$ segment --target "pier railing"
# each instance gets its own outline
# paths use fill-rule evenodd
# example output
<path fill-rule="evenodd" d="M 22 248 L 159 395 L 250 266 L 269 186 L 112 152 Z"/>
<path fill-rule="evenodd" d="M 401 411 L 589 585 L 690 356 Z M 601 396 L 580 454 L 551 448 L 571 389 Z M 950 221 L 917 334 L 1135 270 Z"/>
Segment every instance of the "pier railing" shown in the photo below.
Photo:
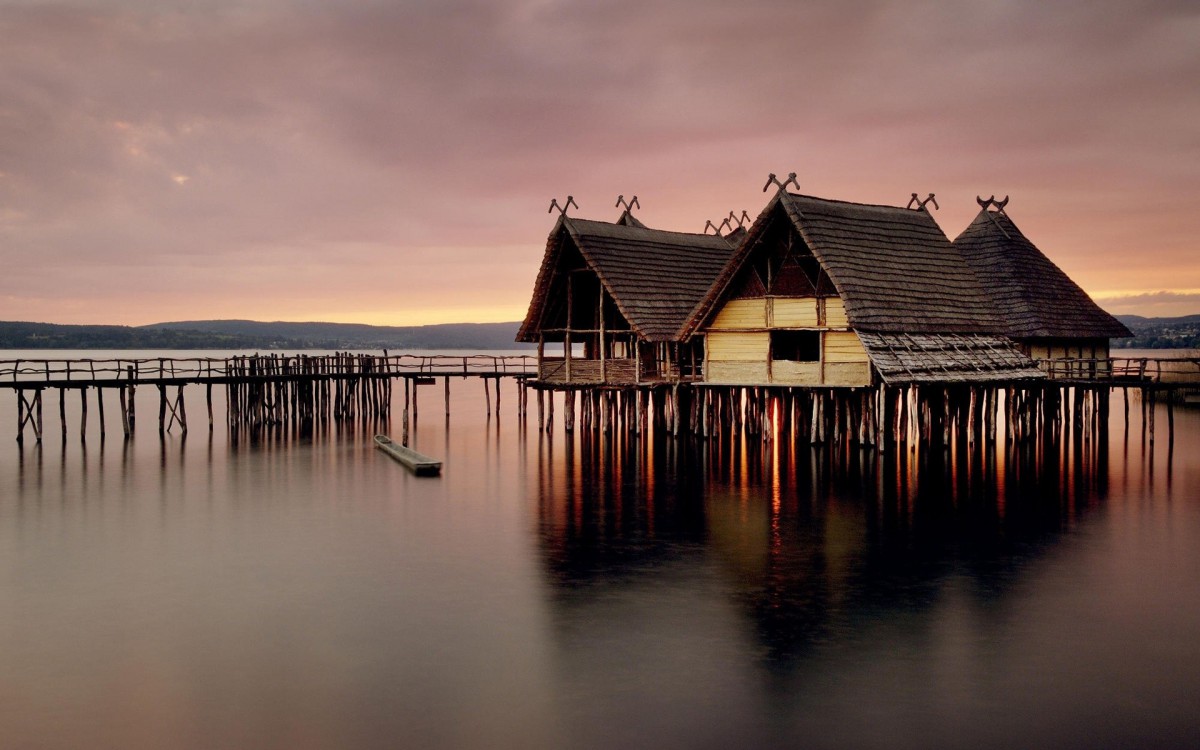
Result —
<path fill-rule="evenodd" d="M 1051 380 L 1062 381 L 1094 381 L 1099 383 L 1130 384 L 1200 386 L 1200 357 L 1181 357 L 1177 358 L 1157 357 L 1114 357 L 1110 358 L 1078 358 L 1043 361 L 1041 365 Z"/>
<path fill-rule="evenodd" d="M 130 384 L 226 382 L 251 378 L 372 376 L 377 377 L 448 376 L 534 376 L 537 372 L 537 357 L 522 355 L 371 355 L 350 353 L 325 355 L 287 355 L 265 354 L 215 358 L 197 357 L 177 358 L 55 359 L 44 358 L 0 360 L 0 387 L 75 386 L 94 386 Z"/>

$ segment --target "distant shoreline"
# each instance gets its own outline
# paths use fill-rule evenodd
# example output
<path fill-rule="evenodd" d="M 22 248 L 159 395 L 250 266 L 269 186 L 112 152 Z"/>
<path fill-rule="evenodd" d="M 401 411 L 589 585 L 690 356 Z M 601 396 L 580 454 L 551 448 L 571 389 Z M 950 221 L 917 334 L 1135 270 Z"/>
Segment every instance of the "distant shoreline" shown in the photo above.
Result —
<path fill-rule="evenodd" d="M 516 343 L 515 338 L 520 324 L 516 322 L 445 324 L 400 327 L 315 322 L 307 323 L 226 320 L 169 322 L 136 327 L 99 325 L 67 325 L 27 322 L 0 322 L 0 350 L 239 350 L 280 351 L 287 350 L 530 350 L 533 345 Z"/>
<path fill-rule="evenodd" d="M 72 325 L 0 320 L 0 350 L 256 350 L 260 351 L 321 350 L 531 350 L 534 345 L 515 342 L 520 322 L 439 324 L 419 326 L 379 326 L 360 324 L 313 322 L 267 322 L 244 320 L 211 320 L 157 323 L 145 326 Z M 1168 351 L 1200 348 L 1200 314 L 1173 318 L 1151 318 L 1129 315 L 1115 316 L 1135 334 L 1130 338 L 1112 340 L 1113 354 L 1132 349 Z"/>

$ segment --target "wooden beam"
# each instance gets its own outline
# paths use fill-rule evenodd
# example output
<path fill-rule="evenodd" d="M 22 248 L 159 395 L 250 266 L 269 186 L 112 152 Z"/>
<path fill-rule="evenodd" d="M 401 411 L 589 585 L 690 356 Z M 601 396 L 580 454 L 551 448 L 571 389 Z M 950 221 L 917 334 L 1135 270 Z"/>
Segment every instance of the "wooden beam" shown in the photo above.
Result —
<path fill-rule="evenodd" d="M 606 353 L 604 303 L 605 295 L 605 289 L 601 284 L 599 294 L 599 318 L 598 322 L 599 330 L 599 349 L 600 371 L 600 379 L 602 383 L 606 381 Z"/>
<path fill-rule="evenodd" d="M 571 331 L 573 303 L 573 276 L 568 275 L 567 280 L 567 304 L 566 327 L 564 343 L 565 375 L 567 383 L 572 381 Z"/>

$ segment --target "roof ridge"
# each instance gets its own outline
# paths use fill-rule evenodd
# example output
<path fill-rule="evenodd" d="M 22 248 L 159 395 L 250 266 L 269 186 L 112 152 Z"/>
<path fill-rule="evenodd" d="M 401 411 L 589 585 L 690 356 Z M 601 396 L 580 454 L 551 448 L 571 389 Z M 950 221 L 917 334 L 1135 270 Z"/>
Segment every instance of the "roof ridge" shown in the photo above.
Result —
<path fill-rule="evenodd" d="M 895 206 L 886 204 L 868 203 L 821 197 L 798 193 L 787 192 L 786 195 L 791 198 L 797 198 L 808 199 L 826 203 L 839 203 L 837 204 L 874 208 L 879 208 L 890 209 L 898 211 L 907 211 L 920 212 L 928 214 L 926 211 L 899 206 Z"/>

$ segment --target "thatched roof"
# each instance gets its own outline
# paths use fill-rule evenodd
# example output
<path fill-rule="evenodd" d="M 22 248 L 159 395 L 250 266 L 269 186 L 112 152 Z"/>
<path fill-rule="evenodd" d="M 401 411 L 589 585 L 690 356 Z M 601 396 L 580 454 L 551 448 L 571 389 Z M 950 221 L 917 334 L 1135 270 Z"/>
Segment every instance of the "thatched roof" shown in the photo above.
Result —
<path fill-rule="evenodd" d="M 844 302 L 851 325 L 858 331 L 925 333 L 1003 333 L 1005 328 L 993 312 L 993 304 L 977 277 L 926 210 L 845 202 L 780 192 L 761 213 L 713 287 L 697 307 L 688 326 L 688 334 L 698 329 L 725 295 L 728 286 L 753 253 L 771 222 L 788 221 L 824 268 Z"/>
<path fill-rule="evenodd" d="M 629 209 L 625 209 L 617 220 L 616 224 L 624 226 L 630 226 L 642 228 L 648 228 L 645 224 L 635 217 Z"/>
<path fill-rule="evenodd" d="M 672 232 L 648 229 L 630 215 L 628 221 L 623 214 L 621 224 L 562 217 L 551 232 L 528 312 L 517 337 L 517 341 L 536 341 L 538 332 L 561 254 L 566 243 L 572 243 L 600 281 L 634 331 L 648 341 L 676 341 L 691 312 L 711 286 L 734 250 L 729 242 L 720 236 Z"/>
<path fill-rule="evenodd" d="M 958 334 L 885 334 L 860 332 L 859 336 L 882 380 L 889 385 L 917 383 L 966 383 L 1045 378 L 1044 373 L 1030 360 L 1018 351 L 1005 336 Z"/>
<path fill-rule="evenodd" d="M 1022 234 L 1004 211 L 990 211 L 985 208 L 953 243 L 980 278 L 985 280 L 994 306 L 1007 326 L 1007 334 L 1015 338 L 1099 338 L 1124 337 L 1132 335 L 1126 327 L 1094 303 L 1089 296 Z"/>

